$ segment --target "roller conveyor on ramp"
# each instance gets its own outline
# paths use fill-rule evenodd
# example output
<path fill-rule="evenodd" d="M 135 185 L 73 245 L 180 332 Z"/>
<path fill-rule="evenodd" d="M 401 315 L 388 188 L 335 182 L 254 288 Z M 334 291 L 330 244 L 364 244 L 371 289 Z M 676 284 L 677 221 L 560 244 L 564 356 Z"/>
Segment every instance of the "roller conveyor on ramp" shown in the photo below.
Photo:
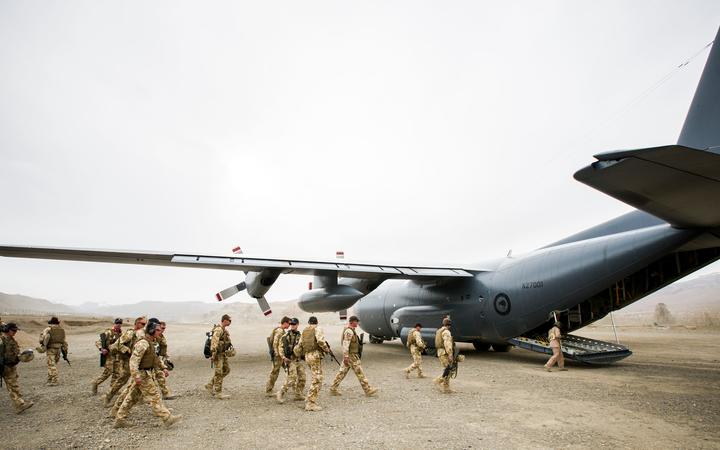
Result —
<path fill-rule="evenodd" d="M 616 362 L 625 358 L 631 355 L 632 351 L 625 346 L 607 342 L 569 334 L 562 337 L 562 348 L 564 357 L 568 359 L 589 364 L 608 364 Z M 513 345 L 525 349 L 545 354 L 552 355 L 552 351 L 546 338 L 537 336 L 533 337 L 520 336 L 507 341 Z"/>

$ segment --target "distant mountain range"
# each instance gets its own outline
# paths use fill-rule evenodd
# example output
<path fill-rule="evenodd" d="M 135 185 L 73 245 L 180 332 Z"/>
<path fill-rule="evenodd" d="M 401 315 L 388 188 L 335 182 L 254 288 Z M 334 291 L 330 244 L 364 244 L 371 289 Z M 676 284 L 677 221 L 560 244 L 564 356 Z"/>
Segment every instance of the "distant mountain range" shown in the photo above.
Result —
<path fill-rule="evenodd" d="M 226 313 L 239 320 L 256 320 L 260 318 L 257 304 L 236 302 L 223 303 L 146 301 L 133 304 L 107 305 L 96 303 L 86 303 L 76 306 L 65 305 L 22 295 L 0 293 L 0 316 L 5 314 L 40 315 L 83 315 L 99 317 L 112 317 L 133 318 L 139 315 L 150 317 L 157 317 L 174 322 L 210 322 L 217 321 L 219 316 Z M 672 313 L 720 312 L 720 273 L 712 273 L 692 280 L 676 283 L 619 311 L 619 315 L 635 315 L 653 312 L 657 303 L 665 303 Z M 272 302 L 273 317 L 284 315 L 301 317 L 303 313 L 298 307 L 296 301 Z"/>

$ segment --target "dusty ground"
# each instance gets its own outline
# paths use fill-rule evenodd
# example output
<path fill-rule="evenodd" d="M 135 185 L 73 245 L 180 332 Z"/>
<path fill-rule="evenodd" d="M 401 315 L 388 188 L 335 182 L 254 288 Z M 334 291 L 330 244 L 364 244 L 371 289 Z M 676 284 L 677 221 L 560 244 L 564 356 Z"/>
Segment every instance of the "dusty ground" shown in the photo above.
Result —
<path fill-rule="evenodd" d="M 336 369 L 335 362 L 325 362 L 326 380 L 320 399 L 324 411 L 306 414 L 300 401 L 281 405 L 264 396 L 263 389 L 269 367 L 264 342 L 268 324 L 245 325 L 233 324 L 230 329 L 240 354 L 232 360 L 232 371 L 226 381 L 231 400 L 215 401 L 201 388 L 212 373 L 201 352 L 207 325 L 170 325 L 169 345 L 177 367 L 168 383 L 182 397 L 167 404 L 186 419 L 168 430 L 142 404 L 132 411 L 129 429 L 114 430 L 98 397 L 90 396 L 89 381 L 100 372 L 93 344 L 98 325 L 91 320 L 74 327 L 70 339 L 72 368 L 61 361 L 61 387 L 45 387 L 44 361 L 40 358 L 19 367 L 22 392 L 37 404 L 23 415 L 14 415 L 8 395 L 0 393 L 0 448 L 138 448 L 147 446 L 173 448 L 265 448 L 291 445 L 300 448 L 336 448 L 342 446 L 370 448 L 720 448 L 720 332 L 706 330 L 621 328 L 621 341 L 631 347 L 635 355 L 610 367 L 591 367 L 569 364 L 570 371 L 548 373 L 540 369 L 545 357 L 517 348 L 508 353 L 478 353 L 463 345 L 467 358 L 453 384 L 458 393 L 447 395 L 435 390 L 431 378 L 406 380 L 401 370 L 411 359 L 398 342 L 366 346 L 364 365 L 370 381 L 382 389 L 378 398 L 366 398 L 352 374 L 343 382 L 343 397 L 329 397 L 326 388 Z M 611 340 L 609 329 L 586 329 L 583 335 Z M 337 346 L 339 326 L 324 326 L 331 343 Z M 424 364 L 429 375 L 440 372 L 436 359 L 427 357 Z"/>

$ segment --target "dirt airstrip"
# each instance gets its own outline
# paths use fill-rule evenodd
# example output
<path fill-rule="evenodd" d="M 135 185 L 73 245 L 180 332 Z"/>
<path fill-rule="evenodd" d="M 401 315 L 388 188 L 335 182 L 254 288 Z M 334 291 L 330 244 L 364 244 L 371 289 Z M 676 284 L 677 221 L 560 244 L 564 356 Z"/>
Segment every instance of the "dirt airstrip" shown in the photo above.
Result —
<path fill-rule="evenodd" d="M 435 389 L 431 378 L 406 380 L 400 369 L 409 364 L 410 358 L 398 341 L 366 346 L 363 362 L 369 381 L 381 389 L 378 398 L 366 398 L 351 373 L 341 386 L 343 397 L 329 397 L 327 387 L 338 367 L 331 360 L 325 363 L 325 384 L 319 401 L 325 410 L 313 413 L 304 412 L 302 402 L 279 404 L 263 395 L 269 365 L 264 340 L 271 327 L 270 323 L 234 324 L 229 328 L 240 354 L 232 360 L 232 369 L 225 386 L 232 399 L 221 401 L 210 398 L 202 387 L 211 375 L 209 364 L 200 353 L 208 325 L 170 324 L 168 331 L 170 352 L 176 365 L 168 384 L 181 397 L 166 403 L 186 420 L 166 430 L 143 404 L 132 411 L 129 428 L 115 430 L 99 397 L 90 396 L 90 380 L 100 372 L 94 343 L 100 322 L 78 320 L 69 333 L 72 367 L 60 362 L 60 387 L 46 387 L 43 358 L 19 366 L 21 390 L 36 406 L 17 416 L 6 393 L 0 394 L 0 448 L 269 448 L 273 447 L 320 448 L 356 447 L 365 448 L 720 448 L 720 332 L 711 330 L 664 329 L 623 327 L 619 330 L 621 341 L 635 352 L 630 358 L 611 366 L 593 367 L 569 364 L 569 372 L 542 372 L 543 356 L 515 348 L 508 353 L 476 352 L 469 346 L 461 345 L 467 357 L 453 383 L 456 394 L 441 394 Z M 28 318 L 17 319 L 31 333 L 19 335 L 24 347 L 33 345 L 38 325 L 30 324 Z M 590 328 L 577 333 L 610 341 L 612 332 L 603 328 Z M 323 323 L 330 343 L 337 347 L 340 325 Z M 440 370 L 436 358 L 425 357 L 426 372 L 434 377 Z"/>

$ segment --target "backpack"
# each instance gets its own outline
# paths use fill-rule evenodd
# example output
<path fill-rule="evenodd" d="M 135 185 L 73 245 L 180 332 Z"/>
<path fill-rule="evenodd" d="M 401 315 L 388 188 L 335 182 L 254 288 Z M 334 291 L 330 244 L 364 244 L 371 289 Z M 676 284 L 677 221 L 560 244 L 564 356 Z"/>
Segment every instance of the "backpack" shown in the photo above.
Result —
<path fill-rule="evenodd" d="M 211 331 L 206 333 L 206 340 L 204 346 L 203 353 L 206 359 L 207 359 L 211 358 L 212 354 L 211 349 L 211 343 L 213 331 Z"/>

